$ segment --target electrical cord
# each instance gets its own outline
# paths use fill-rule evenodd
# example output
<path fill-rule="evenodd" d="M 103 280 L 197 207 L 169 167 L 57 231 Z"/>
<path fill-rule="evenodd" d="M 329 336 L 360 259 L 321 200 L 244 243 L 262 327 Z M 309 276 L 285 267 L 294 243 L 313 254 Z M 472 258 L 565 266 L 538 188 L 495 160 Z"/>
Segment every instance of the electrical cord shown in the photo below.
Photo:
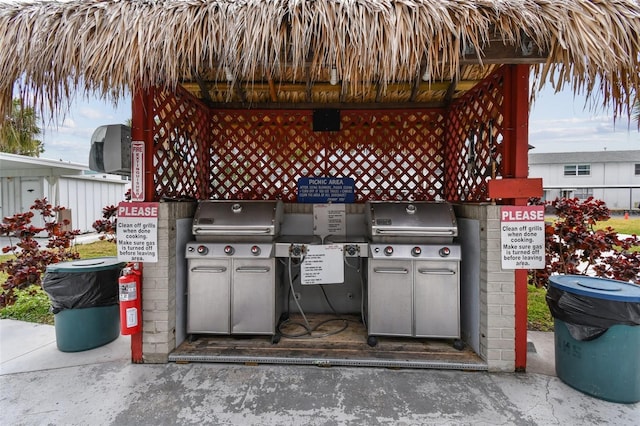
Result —
<path fill-rule="evenodd" d="M 306 317 L 302 308 L 301 307 L 295 294 L 295 291 L 293 286 L 292 271 L 292 260 L 289 256 L 288 268 L 289 274 L 289 283 L 292 294 L 296 305 L 298 309 L 304 320 L 305 328 L 309 329 L 310 325 Z M 301 265 L 304 259 L 301 257 L 300 263 Z M 283 333 L 281 333 L 283 336 L 288 337 Z"/>
<path fill-rule="evenodd" d="M 322 338 L 327 337 L 341 333 L 348 328 L 349 319 L 341 318 L 331 303 L 322 285 L 320 287 L 326 301 L 332 311 L 338 318 L 332 318 L 319 322 L 312 327 L 307 318 L 295 294 L 295 290 L 293 286 L 294 279 L 292 275 L 292 259 L 290 256 L 287 263 L 289 275 L 289 284 L 290 292 L 287 305 L 289 310 L 291 294 L 295 303 L 305 323 L 290 320 L 290 317 L 278 324 L 278 331 L 281 336 L 294 339 L 299 338 Z M 313 334 L 322 326 L 333 321 L 342 321 L 344 325 L 336 330 L 319 334 Z M 300 327 L 303 331 L 296 333 L 286 333 L 281 330 L 283 325 L 292 325 Z M 302 256 L 298 265 L 299 267 L 305 259 Z"/>

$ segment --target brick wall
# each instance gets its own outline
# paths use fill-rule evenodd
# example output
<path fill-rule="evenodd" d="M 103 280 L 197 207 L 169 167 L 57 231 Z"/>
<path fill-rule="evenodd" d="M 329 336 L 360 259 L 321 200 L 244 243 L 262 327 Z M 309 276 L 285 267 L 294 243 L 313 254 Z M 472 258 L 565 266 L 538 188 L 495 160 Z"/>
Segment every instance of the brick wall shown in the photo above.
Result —
<path fill-rule="evenodd" d="M 513 270 L 505 270 L 501 269 L 500 230 L 500 206 L 483 204 L 471 205 L 456 205 L 456 214 L 461 217 L 480 221 L 480 349 L 479 354 L 487 363 L 490 371 L 515 371 L 515 275 Z"/>
<path fill-rule="evenodd" d="M 168 355 L 176 346 L 175 334 L 176 322 L 176 256 L 183 256 L 183 253 L 177 253 L 176 246 L 176 220 L 184 218 L 192 218 L 197 204 L 188 202 L 172 203 L 161 202 L 159 206 L 158 229 L 158 263 L 145 263 L 143 273 L 143 359 L 145 363 L 168 363 Z"/>

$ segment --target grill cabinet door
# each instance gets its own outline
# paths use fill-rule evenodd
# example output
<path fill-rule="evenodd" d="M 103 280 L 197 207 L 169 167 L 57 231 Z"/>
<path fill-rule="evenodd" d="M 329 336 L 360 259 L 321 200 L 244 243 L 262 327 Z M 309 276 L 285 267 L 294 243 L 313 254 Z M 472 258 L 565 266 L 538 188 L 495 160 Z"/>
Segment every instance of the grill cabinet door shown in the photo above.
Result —
<path fill-rule="evenodd" d="M 236 259 L 233 266 L 232 293 L 232 334 L 275 334 L 275 311 L 276 307 L 275 292 L 275 259 Z"/>
<path fill-rule="evenodd" d="M 434 261 L 417 261 L 415 265 L 414 292 L 415 337 L 454 338 L 460 338 L 459 308 L 460 304 L 459 291 L 459 274 L 457 262 Z"/>
<path fill-rule="evenodd" d="M 230 260 L 224 259 L 194 259 L 189 261 L 187 324 L 187 333 L 200 333 L 229 334 L 230 310 Z"/>
<path fill-rule="evenodd" d="M 369 260 L 368 297 L 368 331 L 370 335 L 381 335 L 412 336 L 412 274 L 411 261 L 391 260 Z"/>

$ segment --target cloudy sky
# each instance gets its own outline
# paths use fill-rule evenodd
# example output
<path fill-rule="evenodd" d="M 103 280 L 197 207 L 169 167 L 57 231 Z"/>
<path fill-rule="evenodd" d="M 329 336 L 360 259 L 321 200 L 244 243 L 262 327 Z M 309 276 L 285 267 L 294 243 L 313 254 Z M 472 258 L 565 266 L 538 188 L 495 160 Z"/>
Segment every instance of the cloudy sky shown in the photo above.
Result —
<path fill-rule="evenodd" d="M 113 106 L 111 102 L 107 102 L 97 99 L 83 99 L 73 102 L 69 111 L 59 115 L 52 123 L 48 118 L 44 121 L 40 138 L 44 143 L 44 152 L 40 158 L 60 160 L 87 165 L 92 136 L 97 127 L 109 124 L 125 124 L 126 120 L 131 119 L 131 101 L 127 99 L 119 103 L 117 107 Z"/>
<path fill-rule="evenodd" d="M 614 122 L 611 111 L 584 109 L 585 98 L 581 96 L 575 98 L 571 91 L 555 93 L 550 89 L 539 94 L 536 102 L 532 107 L 529 126 L 530 132 L 529 143 L 535 147 L 531 152 L 563 152 L 640 149 L 640 135 L 634 123 L 630 126 L 626 117 L 620 117 Z M 57 126 L 52 123 L 46 123 L 41 137 L 44 142 L 45 150 L 41 157 L 84 164 L 88 164 L 91 135 L 98 126 L 109 124 L 124 124 L 126 120 L 131 118 L 131 101 L 125 98 L 116 108 L 111 103 L 93 99 L 80 99 L 73 103 L 69 113 L 59 116 Z"/>
<path fill-rule="evenodd" d="M 551 88 L 540 93 L 531 109 L 529 127 L 529 143 L 535 147 L 531 152 L 537 153 L 550 152 L 568 152 L 614 150 L 640 150 L 640 135 L 636 123 L 629 124 L 627 117 L 619 117 L 614 121 L 612 112 L 601 109 L 594 110 L 585 106 L 585 96 L 575 96 L 569 89 L 555 94 Z"/>

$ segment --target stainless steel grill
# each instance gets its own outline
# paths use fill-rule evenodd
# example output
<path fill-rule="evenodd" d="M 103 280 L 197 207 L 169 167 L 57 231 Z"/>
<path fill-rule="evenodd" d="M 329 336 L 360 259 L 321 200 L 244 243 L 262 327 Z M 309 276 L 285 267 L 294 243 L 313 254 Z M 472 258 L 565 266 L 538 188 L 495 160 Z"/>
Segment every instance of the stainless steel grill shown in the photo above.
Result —
<path fill-rule="evenodd" d="M 282 311 L 282 290 L 274 254 L 274 241 L 279 232 L 283 209 L 281 201 L 202 201 L 196 210 L 192 230 L 196 241 L 187 244 L 186 255 L 188 262 L 188 287 L 187 332 L 192 335 L 203 334 L 268 334 L 277 339 L 277 323 Z"/>
<path fill-rule="evenodd" d="M 365 215 L 368 226 L 368 234 L 372 242 L 417 243 L 451 243 L 458 234 L 456 218 L 452 207 L 449 203 L 437 202 L 381 202 L 367 202 L 365 209 Z"/>
<path fill-rule="evenodd" d="M 192 231 L 197 241 L 219 242 L 232 240 L 236 242 L 240 241 L 261 242 L 271 242 L 279 235 L 283 214 L 283 205 L 281 201 L 224 201 L 211 200 L 199 202 L 193 221 Z"/>
<path fill-rule="evenodd" d="M 460 294 L 459 268 L 461 257 L 461 248 L 453 242 L 458 233 L 456 218 L 452 207 L 449 203 L 433 202 L 368 202 L 364 209 L 368 235 L 371 241 L 369 245 L 367 322 L 370 346 L 377 343 L 376 336 L 394 336 L 460 339 Z M 460 346 L 460 342 L 456 340 L 455 345 Z"/>

